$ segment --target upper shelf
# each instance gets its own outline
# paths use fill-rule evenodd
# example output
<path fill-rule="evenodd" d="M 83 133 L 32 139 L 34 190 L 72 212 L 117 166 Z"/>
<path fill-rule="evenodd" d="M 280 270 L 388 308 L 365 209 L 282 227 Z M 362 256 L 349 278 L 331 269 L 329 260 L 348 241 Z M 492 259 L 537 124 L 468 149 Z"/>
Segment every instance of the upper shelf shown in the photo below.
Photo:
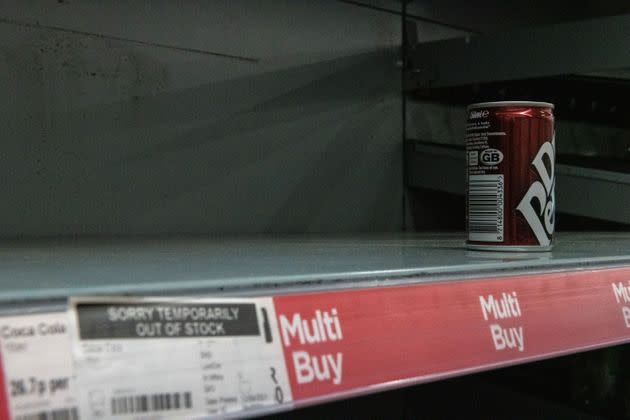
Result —
<path fill-rule="evenodd" d="M 523 29 L 499 34 L 473 35 L 462 38 L 411 45 L 408 51 L 406 86 L 408 90 L 424 87 L 443 87 L 506 80 L 511 80 L 567 74 L 590 73 L 630 67 L 630 57 L 627 53 L 627 40 L 630 33 L 630 15 L 622 15 Z"/>
<path fill-rule="evenodd" d="M 130 239 L 13 241 L 1 243 L 0 270 L 0 304 L 28 300 L 62 300 L 69 296 L 103 294 L 190 294 L 194 292 L 275 293 L 285 290 L 325 289 L 394 284 L 398 282 L 431 282 L 442 279 L 486 276 L 495 273 L 513 273 L 630 264 L 630 234 L 565 234 L 558 235 L 556 248 L 550 253 L 506 253 L 469 251 L 465 249 L 463 234 L 435 235 L 401 235 L 334 237 L 291 236 L 274 238 L 212 239 L 201 237 Z"/>
<path fill-rule="evenodd" d="M 469 2 L 458 0 L 405 0 L 408 15 L 424 17 L 447 24 L 452 27 L 464 28 L 468 30 L 483 33 L 502 31 L 509 29 L 545 25 L 621 14 L 630 12 L 630 5 L 625 2 L 585 2 L 578 7 L 572 2 L 568 0 L 556 0 L 552 2 L 541 0 L 530 0 L 526 2 L 508 2 L 501 0 L 477 0 L 473 2 Z M 386 1 L 381 0 L 379 5 L 383 6 Z M 378 1 L 372 0 L 375 5 Z"/>

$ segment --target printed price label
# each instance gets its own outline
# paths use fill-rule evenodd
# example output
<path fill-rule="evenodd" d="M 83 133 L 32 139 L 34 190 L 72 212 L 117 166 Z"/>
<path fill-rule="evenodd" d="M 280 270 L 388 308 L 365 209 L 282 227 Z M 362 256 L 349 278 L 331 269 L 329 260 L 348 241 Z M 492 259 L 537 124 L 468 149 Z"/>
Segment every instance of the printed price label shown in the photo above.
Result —
<path fill-rule="evenodd" d="M 85 418 L 140 418 L 150 414 L 152 418 L 186 418 L 209 415 L 214 416 L 260 409 L 292 401 L 272 298 L 244 299 L 169 299 L 151 298 L 114 300 L 79 299 L 72 302 L 73 320 L 76 324 L 74 346 L 76 368 L 78 376 L 80 414 Z"/>
<path fill-rule="evenodd" d="M 76 402 L 71 347 L 67 312 L 61 312 L 18 316 L 0 317 L 0 349 L 4 379 L 6 407 L 0 407 L 0 418 L 10 417 L 15 420 L 48 419 L 78 420 Z"/>

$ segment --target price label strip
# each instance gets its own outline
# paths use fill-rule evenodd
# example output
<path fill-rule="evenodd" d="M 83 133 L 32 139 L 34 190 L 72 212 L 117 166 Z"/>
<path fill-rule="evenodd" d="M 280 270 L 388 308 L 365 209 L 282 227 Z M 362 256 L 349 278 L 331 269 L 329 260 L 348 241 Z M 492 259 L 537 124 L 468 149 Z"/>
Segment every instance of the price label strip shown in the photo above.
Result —
<path fill-rule="evenodd" d="M 630 267 L 520 275 L 500 278 L 294 294 L 256 298 L 78 298 L 70 300 L 70 313 L 0 318 L 0 347 L 5 393 L 4 401 L 0 396 L 0 418 L 31 419 L 144 419 L 223 417 L 255 415 L 360 393 L 421 382 L 601 347 L 630 342 Z"/>
<path fill-rule="evenodd" d="M 0 381 L 0 391 L 4 395 L 0 400 L 0 418 L 11 418 L 15 420 L 74 420 L 78 419 L 69 328 L 67 312 L 0 317 L 0 352 L 1 358 Z"/>
<path fill-rule="evenodd" d="M 238 299 L 217 298 L 213 299 L 148 298 L 142 299 L 102 299 L 80 298 L 71 301 L 72 318 L 74 335 L 73 346 L 78 386 L 78 395 L 81 418 L 110 418 L 125 419 L 146 418 L 190 418 L 210 416 L 228 416 L 249 411 L 259 413 L 265 409 L 291 403 L 292 399 L 272 298 Z"/>

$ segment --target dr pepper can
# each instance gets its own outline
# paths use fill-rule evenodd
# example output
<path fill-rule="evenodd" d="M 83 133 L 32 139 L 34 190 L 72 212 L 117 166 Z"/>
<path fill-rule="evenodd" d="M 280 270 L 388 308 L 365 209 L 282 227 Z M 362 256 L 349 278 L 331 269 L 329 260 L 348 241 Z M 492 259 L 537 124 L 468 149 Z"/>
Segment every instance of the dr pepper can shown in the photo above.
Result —
<path fill-rule="evenodd" d="M 475 103 L 468 107 L 468 119 L 466 127 L 467 187 L 467 211 L 466 222 L 468 234 L 467 246 L 472 249 L 514 251 L 548 251 L 552 247 L 555 217 L 555 140 L 553 104 L 541 102 L 517 101 Z"/>

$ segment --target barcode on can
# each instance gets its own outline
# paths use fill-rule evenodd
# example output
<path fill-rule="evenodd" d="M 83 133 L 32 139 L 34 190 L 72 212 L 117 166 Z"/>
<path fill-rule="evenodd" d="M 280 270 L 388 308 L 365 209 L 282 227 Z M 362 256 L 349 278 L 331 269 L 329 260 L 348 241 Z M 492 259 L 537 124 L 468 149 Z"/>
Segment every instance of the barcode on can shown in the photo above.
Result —
<path fill-rule="evenodd" d="M 191 392 L 177 392 L 175 393 L 167 393 L 140 395 L 117 397 L 112 398 L 111 403 L 111 407 L 112 415 L 143 413 L 161 411 L 166 411 L 188 409 L 192 409 L 192 397 Z"/>
<path fill-rule="evenodd" d="M 497 242 L 503 242 L 504 238 L 504 175 L 470 175 L 468 181 L 468 236 L 470 241 Z"/>
<path fill-rule="evenodd" d="M 77 420 L 79 419 L 77 407 L 72 407 L 74 408 L 58 409 L 59 410 L 44 411 L 36 413 L 21 415 L 13 416 L 14 420 Z"/>

